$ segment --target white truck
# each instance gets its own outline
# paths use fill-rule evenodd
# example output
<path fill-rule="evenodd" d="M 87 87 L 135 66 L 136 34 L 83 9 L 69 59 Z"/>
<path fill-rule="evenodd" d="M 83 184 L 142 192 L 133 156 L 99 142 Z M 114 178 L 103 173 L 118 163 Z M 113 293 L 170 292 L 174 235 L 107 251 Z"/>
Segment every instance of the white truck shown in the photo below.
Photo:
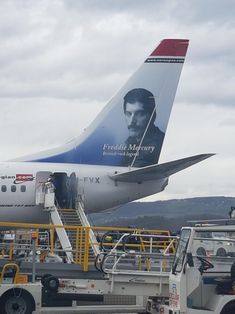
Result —
<path fill-rule="evenodd" d="M 193 227 L 182 227 L 181 234 L 169 278 L 169 298 L 166 300 L 160 300 L 158 305 L 153 300 L 149 300 L 147 308 L 149 313 L 180 314 L 235 314 L 235 225 L 231 225 L 207 224 L 208 225 Z M 198 247 L 204 248 L 201 252 L 208 252 L 205 254 L 199 255 Z M 223 249 L 223 254 L 217 254 L 217 247 Z"/>

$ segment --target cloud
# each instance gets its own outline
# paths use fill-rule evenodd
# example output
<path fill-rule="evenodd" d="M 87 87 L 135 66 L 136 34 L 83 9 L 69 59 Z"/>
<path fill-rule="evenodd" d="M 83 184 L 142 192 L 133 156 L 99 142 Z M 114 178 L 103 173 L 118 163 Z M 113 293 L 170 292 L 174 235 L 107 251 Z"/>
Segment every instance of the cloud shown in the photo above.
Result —
<path fill-rule="evenodd" d="M 168 198 L 177 197 L 177 194 L 187 196 L 226 195 L 233 196 L 235 185 L 234 179 L 235 173 L 235 159 L 234 161 L 235 150 L 232 144 L 232 140 L 235 130 L 235 124 L 231 123 L 230 116 L 235 114 L 235 108 L 226 107 L 210 106 L 203 107 L 201 104 L 187 104 L 177 103 L 173 110 L 166 137 L 161 158 L 161 162 L 163 162 L 203 153 L 215 153 L 216 155 L 175 175 L 170 179 L 170 183 L 165 192 L 161 193 L 160 197 Z M 180 184 L 176 185 L 179 179 Z"/>

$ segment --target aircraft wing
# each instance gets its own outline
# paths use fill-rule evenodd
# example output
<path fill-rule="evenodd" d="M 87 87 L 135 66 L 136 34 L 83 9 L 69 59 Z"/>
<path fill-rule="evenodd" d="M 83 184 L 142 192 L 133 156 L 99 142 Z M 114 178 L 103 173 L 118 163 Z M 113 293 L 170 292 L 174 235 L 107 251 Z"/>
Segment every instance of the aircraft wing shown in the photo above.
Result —
<path fill-rule="evenodd" d="M 127 182 L 133 183 L 136 182 L 141 182 L 145 181 L 161 179 L 169 177 L 171 175 L 191 166 L 192 165 L 197 163 L 214 155 L 215 154 L 201 154 L 197 155 L 161 164 L 156 164 L 140 168 L 119 174 L 111 175 L 110 178 L 116 181 Z"/>

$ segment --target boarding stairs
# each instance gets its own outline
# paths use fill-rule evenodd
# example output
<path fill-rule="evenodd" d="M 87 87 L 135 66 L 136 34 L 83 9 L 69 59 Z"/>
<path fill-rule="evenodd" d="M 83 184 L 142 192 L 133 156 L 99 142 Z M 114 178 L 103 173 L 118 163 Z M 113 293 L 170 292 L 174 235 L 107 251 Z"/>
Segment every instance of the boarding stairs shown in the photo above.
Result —
<path fill-rule="evenodd" d="M 50 215 L 50 219 L 52 224 L 60 226 L 75 226 L 90 227 L 90 224 L 85 214 L 82 200 L 82 196 L 78 196 L 76 203 L 75 209 L 71 208 L 67 209 L 64 208 L 62 209 L 55 205 L 55 195 L 53 185 L 49 184 L 44 188 L 38 191 L 44 194 L 43 196 L 39 195 L 35 196 L 39 204 L 43 205 L 45 211 L 48 211 Z M 62 248 L 66 255 L 68 263 L 74 263 L 74 253 L 77 249 L 76 244 L 78 240 L 77 233 L 77 229 L 61 228 L 56 228 L 56 232 Z M 94 230 L 89 229 L 89 244 L 90 242 L 89 251 L 89 258 L 94 260 L 96 256 L 100 253 L 99 248 L 97 244 L 97 239 L 93 231 Z M 81 237 L 79 240 L 83 244 L 85 244 L 86 239 L 85 231 L 81 233 Z M 84 252 L 80 252 L 80 254 L 84 254 Z"/>
<path fill-rule="evenodd" d="M 63 225 L 90 227 L 90 223 L 88 220 L 83 208 L 82 202 L 79 197 L 77 202 L 76 209 L 57 209 L 58 212 L 60 216 Z M 89 229 L 89 244 L 90 242 L 88 260 L 93 262 L 95 258 L 100 252 L 98 245 L 96 236 L 95 235 L 93 230 Z M 76 248 L 76 244 L 78 240 L 77 230 L 75 229 L 71 229 L 66 233 L 68 233 L 71 245 L 74 251 Z M 86 240 L 86 234 L 85 228 L 79 236 L 79 243 L 80 241 L 84 244 Z"/>

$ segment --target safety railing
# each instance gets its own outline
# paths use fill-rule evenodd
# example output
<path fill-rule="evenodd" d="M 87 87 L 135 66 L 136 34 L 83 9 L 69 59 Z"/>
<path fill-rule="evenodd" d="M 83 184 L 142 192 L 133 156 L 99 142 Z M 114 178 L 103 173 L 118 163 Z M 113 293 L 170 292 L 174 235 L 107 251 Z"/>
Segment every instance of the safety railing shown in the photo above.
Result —
<path fill-rule="evenodd" d="M 11 241 L 4 241 L 4 230 L 0 234 L 0 259 L 5 259 L 13 261 L 18 260 L 23 260 L 30 261 L 32 253 L 32 234 L 36 235 L 36 242 L 37 262 L 46 262 L 52 260 L 55 262 L 66 262 L 66 257 L 65 250 L 61 249 L 56 232 L 57 227 L 66 229 L 67 233 L 72 232 L 76 235 L 74 241 L 75 245 L 72 251 L 73 259 L 73 263 L 81 266 L 84 271 L 88 271 L 94 264 L 95 260 L 95 256 L 91 254 L 91 247 L 101 248 L 102 252 L 109 253 L 120 252 L 120 254 L 133 255 L 134 251 L 136 255 L 157 254 L 165 251 L 170 254 L 175 252 L 175 243 L 170 240 L 170 232 L 167 230 L 149 230 L 125 228 L 103 227 L 88 227 L 64 225 L 65 226 L 46 224 L 32 224 L 22 223 L 0 222 L 0 228 L 12 230 L 13 237 Z M 96 240 L 89 235 L 92 230 L 96 236 Z"/>
<path fill-rule="evenodd" d="M 176 243 L 178 238 L 172 236 L 145 232 L 147 231 L 135 231 L 131 233 L 127 233 L 119 234 L 119 238 L 116 243 L 113 243 L 113 247 L 106 246 L 108 242 L 104 243 L 104 239 L 111 237 L 110 235 L 115 233 L 109 233 L 104 235 L 101 241 L 101 246 L 103 250 L 96 258 L 95 265 L 98 270 L 104 273 L 113 273 L 129 271 L 142 272 L 149 271 L 164 272 L 169 272 L 174 255 Z M 114 238 L 117 238 L 116 233 Z"/>

